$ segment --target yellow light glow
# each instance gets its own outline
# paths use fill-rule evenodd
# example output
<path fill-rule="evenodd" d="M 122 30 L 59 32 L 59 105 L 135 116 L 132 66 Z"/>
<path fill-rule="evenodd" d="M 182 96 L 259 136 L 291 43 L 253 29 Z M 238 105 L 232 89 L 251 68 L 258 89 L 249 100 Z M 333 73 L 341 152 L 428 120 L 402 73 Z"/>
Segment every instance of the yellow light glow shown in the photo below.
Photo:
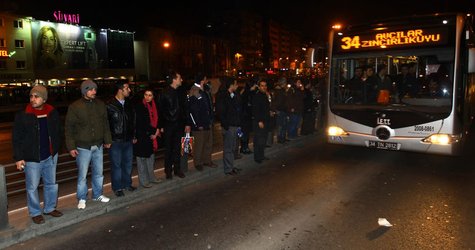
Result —
<path fill-rule="evenodd" d="M 342 28 L 341 24 L 334 24 L 333 26 L 332 24 L 332 29 L 338 30 Z"/>
<path fill-rule="evenodd" d="M 441 145 L 447 145 L 452 143 L 453 141 L 450 135 L 446 134 L 434 134 L 424 139 L 423 141 L 429 143 Z"/>
<path fill-rule="evenodd" d="M 342 128 L 335 126 L 329 126 L 327 132 L 328 136 L 338 136 L 347 135 L 347 134 Z"/>
<path fill-rule="evenodd" d="M 170 47 L 170 43 L 168 42 L 164 42 L 163 45 L 164 48 L 169 48 Z"/>

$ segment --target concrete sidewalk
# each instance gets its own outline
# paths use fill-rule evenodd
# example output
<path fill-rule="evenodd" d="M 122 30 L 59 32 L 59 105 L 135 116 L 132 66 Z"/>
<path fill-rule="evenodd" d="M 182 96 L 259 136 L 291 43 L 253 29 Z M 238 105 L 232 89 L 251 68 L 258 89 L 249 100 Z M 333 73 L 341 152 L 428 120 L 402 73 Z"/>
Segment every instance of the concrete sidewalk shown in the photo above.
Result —
<path fill-rule="evenodd" d="M 190 171 L 186 172 L 186 177 L 182 179 L 174 176 L 173 180 L 165 180 L 162 168 L 155 170 L 157 177 L 162 181 L 150 188 L 139 188 L 133 192 L 126 192 L 124 197 L 117 198 L 112 191 L 109 183 L 104 183 L 104 195 L 112 199 L 108 203 L 104 203 L 88 200 L 86 209 L 82 210 L 77 210 L 77 204 L 76 193 L 74 193 L 60 197 L 58 201 L 58 208 L 64 215 L 58 218 L 45 215 L 45 224 L 34 224 L 29 216 L 26 206 L 9 212 L 9 220 L 10 228 L 0 231 L 0 249 L 55 231 L 91 218 L 96 217 L 109 212 L 132 205 L 166 192 L 182 188 L 191 184 L 205 181 L 211 178 L 236 178 L 224 175 L 222 159 L 222 151 L 213 154 L 213 161 L 219 166 L 216 168 L 206 168 L 201 172 L 195 170 L 190 159 L 188 163 Z M 277 158 L 279 154 L 285 153 L 289 148 L 304 145 L 306 141 L 319 139 L 318 135 L 303 136 L 286 144 L 275 144 L 271 147 L 266 149 L 266 156 L 272 159 Z M 243 155 L 243 158 L 235 161 L 235 166 L 244 169 L 251 169 L 257 166 L 253 159 L 253 154 L 248 155 Z M 133 180 L 134 186 L 138 186 L 138 181 L 137 176 L 133 176 Z M 163 166 L 163 160 L 159 160 L 155 163 L 159 166 Z"/>

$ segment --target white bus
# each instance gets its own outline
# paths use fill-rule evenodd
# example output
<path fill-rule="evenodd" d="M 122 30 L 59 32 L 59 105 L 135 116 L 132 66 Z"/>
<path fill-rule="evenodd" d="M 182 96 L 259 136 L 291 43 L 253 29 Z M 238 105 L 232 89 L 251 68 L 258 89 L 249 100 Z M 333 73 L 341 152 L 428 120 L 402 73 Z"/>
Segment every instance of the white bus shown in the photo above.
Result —
<path fill-rule="evenodd" d="M 329 143 L 390 150 L 397 150 L 448 155 L 457 155 L 461 153 L 475 112 L 475 36 L 473 28 L 473 17 L 469 14 L 436 14 L 422 16 L 400 17 L 371 24 L 335 29 L 330 33 L 329 52 L 330 69 L 327 84 L 328 95 L 327 106 L 327 139 Z"/>

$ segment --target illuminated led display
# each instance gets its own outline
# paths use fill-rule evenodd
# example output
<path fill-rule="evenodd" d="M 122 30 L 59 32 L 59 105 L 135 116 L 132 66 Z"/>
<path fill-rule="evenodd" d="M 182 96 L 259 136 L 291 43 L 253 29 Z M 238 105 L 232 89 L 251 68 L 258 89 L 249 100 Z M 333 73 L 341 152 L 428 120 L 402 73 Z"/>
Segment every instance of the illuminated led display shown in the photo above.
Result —
<path fill-rule="evenodd" d="M 389 48 L 395 48 L 421 46 L 447 44 L 447 30 L 442 28 L 438 29 L 431 28 L 433 29 L 416 29 L 374 33 L 370 34 L 357 34 L 343 37 L 336 39 L 336 49 L 341 52 L 346 51 L 356 51 L 361 50 L 376 49 L 380 48 L 384 49 Z"/>

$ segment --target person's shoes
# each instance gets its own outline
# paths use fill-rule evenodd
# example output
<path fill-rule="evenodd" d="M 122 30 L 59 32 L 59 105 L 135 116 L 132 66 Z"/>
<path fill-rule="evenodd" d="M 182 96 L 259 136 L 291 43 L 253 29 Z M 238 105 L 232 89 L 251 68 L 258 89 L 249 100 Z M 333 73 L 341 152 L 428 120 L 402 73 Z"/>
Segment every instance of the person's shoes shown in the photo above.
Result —
<path fill-rule="evenodd" d="M 79 200 L 77 207 L 79 209 L 85 209 L 86 207 L 86 200 Z"/>
<path fill-rule="evenodd" d="M 225 175 L 234 176 L 234 175 L 238 175 L 238 171 L 237 171 L 234 169 L 233 168 L 230 172 L 226 172 Z"/>
<path fill-rule="evenodd" d="M 242 152 L 240 153 L 245 154 L 249 154 L 254 153 L 249 149 L 245 149 L 240 151 Z"/>
<path fill-rule="evenodd" d="M 197 165 L 195 166 L 196 170 L 201 171 L 203 171 L 203 166 L 201 165 Z"/>
<path fill-rule="evenodd" d="M 103 195 L 100 195 L 100 196 L 92 200 L 97 201 L 99 201 L 105 203 L 109 202 L 110 200 L 111 199 Z"/>
<path fill-rule="evenodd" d="M 264 147 L 269 148 L 271 147 L 271 145 L 267 145 Z"/>
<path fill-rule="evenodd" d="M 264 160 L 255 160 L 256 163 L 261 164 L 263 161 Z"/>
<path fill-rule="evenodd" d="M 185 174 L 181 172 L 177 173 L 174 174 L 180 178 L 185 178 Z"/>
<path fill-rule="evenodd" d="M 55 209 L 55 210 L 52 211 L 48 213 L 44 213 L 45 215 L 49 215 L 53 217 L 59 217 L 63 216 L 63 213 Z"/>
<path fill-rule="evenodd" d="M 116 190 L 118 191 L 114 191 L 114 194 L 118 197 L 124 196 L 125 195 L 123 191 L 121 190 Z"/>
<path fill-rule="evenodd" d="M 126 188 L 126 190 L 132 192 L 136 190 L 137 188 L 133 186 L 130 186 Z"/>
<path fill-rule="evenodd" d="M 153 180 L 149 182 L 156 184 L 160 183 L 160 181 L 158 180 Z"/>
<path fill-rule="evenodd" d="M 212 162 L 205 164 L 205 165 L 211 168 L 215 168 L 219 166 L 213 162 Z"/>
<path fill-rule="evenodd" d="M 241 159 L 243 156 L 239 154 L 237 155 L 235 155 L 234 159 L 237 160 L 237 159 Z"/>
<path fill-rule="evenodd" d="M 150 188 L 153 186 L 150 184 L 141 185 L 145 188 Z"/>
<path fill-rule="evenodd" d="M 173 176 L 171 174 L 167 174 L 166 177 L 166 179 L 171 180 L 173 179 Z"/>
<path fill-rule="evenodd" d="M 239 173 L 239 172 L 243 170 L 240 168 L 234 167 L 233 170 L 234 171 Z"/>
<path fill-rule="evenodd" d="M 41 215 L 36 216 L 32 217 L 32 221 L 36 224 L 41 224 L 45 223 L 44 217 Z"/>

